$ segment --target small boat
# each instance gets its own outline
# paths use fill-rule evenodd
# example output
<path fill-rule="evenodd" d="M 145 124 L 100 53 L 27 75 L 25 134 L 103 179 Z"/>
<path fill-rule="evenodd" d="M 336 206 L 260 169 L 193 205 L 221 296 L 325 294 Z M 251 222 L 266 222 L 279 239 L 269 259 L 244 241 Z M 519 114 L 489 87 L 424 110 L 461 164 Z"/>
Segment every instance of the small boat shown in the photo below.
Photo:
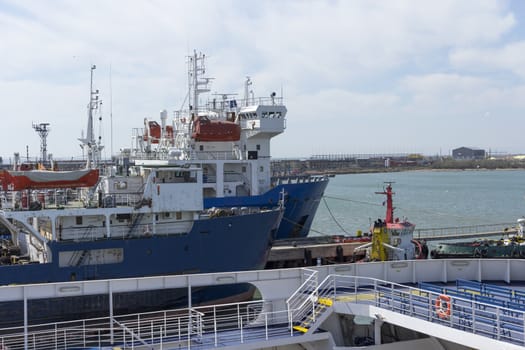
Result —
<path fill-rule="evenodd" d="M 99 181 L 99 169 L 81 169 L 83 170 L 67 171 L 30 170 L 28 171 L 8 171 L 6 170 L 0 171 L 0 188 L 4 191 L 17 191 L 31 189 L 50 189 L 65 188 L 92 187 Z"/>
<path fill-rule="evenodd" d="M 371 231 L 372 232 L 370 242 L 356 248 L 355 251 L 367 249 L 367 256 L 369 260 L 377 261 L 398 260 L 427 259 L 428 249 L 426 242 L 413 239 L 413 233 L 416 225 L 411 223 L 405 218 L 402 220 L 395 218 L 394 214 L 392 182 L 387 182 L 387 185 L 383 192 L 376 192 L 376 194 L 382 194 L 387 197 L 386 202 L 387 207 L 386 212 L 386 216 L 384 220 L 379 219 L 375 221 Z"/>
<path fill-rule="evenodd" d="M 518 230 L 516 234 L 507 236 L 500 239 L 478 239 L 471 241 L 449 242 L 440 242 L 431 252 L 432 259 L 451 258 L 525 258 L 525 239 L 524 235 L 525 221 L 524 217 L 517 220 L 518 224 Z"/>
<path fill-rule="evenodd" d="M 163 137 L 173 138 L 174 131 L 172 126 L 168 125 L 163 129 L 159 123 L 155 121 L 149 121 L 145 118 L 145 128 L 143 137 L 143 141 L 150 142 L 153 144 L 158 144 Z M 165 135 L 162 134 L 164 130 Z"/>

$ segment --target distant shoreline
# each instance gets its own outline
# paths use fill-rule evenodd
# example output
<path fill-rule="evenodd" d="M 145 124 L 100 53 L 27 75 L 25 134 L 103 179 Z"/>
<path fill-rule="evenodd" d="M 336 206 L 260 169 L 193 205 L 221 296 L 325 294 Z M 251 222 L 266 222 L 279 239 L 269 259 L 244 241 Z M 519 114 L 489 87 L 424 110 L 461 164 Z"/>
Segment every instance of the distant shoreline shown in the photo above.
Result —
<path fill-rule="evenodd" d="M 384 173 L 407 172 L 411 171 L 434 172 L 444 172 L 467 171 L 521 171 L 525 170 L 525 167 L 521 168 L 512 167 L 506 168 L 440 168 L 418 167 L 412 167 L 408 168 L 402 167 L 398 167 L 396 168 L 381 168 L 347 169 L 341 169 L 326 171 L 307 171 L 299 175 L 337 175 L 356 174 L 379 173 Z"/>

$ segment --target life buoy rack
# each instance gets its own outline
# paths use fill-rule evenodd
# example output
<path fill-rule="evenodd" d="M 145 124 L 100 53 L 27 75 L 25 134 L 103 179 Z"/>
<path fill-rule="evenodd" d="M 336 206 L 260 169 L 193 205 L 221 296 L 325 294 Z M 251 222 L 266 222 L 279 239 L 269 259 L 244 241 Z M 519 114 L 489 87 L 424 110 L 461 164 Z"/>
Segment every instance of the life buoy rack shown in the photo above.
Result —
<path fill-rule="evenodd" d="M 436 298 L 435 303 L 435 309 L 436 313 L 440 319 L 449 319 L 449 318 L 451 314 L 451 300 L 450 296 L 443 294 L 441 294 Z"/>

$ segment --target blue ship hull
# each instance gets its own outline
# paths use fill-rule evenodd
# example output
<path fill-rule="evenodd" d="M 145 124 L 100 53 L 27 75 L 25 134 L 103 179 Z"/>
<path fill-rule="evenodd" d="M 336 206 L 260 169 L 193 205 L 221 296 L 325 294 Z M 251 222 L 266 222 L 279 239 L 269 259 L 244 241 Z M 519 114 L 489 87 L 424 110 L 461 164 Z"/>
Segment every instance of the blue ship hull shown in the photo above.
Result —
<path fill-rule="evenodd" d="M 275 239 L 281 239 L 307 237 L 321 199 L 328 184 L 328 178 L 319 178 L 315 181 L 298 181 L 293 183 L 279 184 L 264 194 L 255 196 L 245 196 L 214 198 L 204 198 L 204 204 L 205 208 L 220 207 L 242 207 L 273 206 L 278 202 L 283 190 L 285 194 L 285 209 L 282 221 L 276 234 Z"/>
<path fill-rule="evenodd" d="M 0 266 L 0 285 L 57 282 L 76 280 L 106 279 L 162 275 L 249 270 L 263 268 L 271 246 L 273 232 L 278 223 L 280 211 L 269 211 L 263 213 L 222 217 L 206 220 L 199 220 L 195 222 L 191 231 L 183 235 L 154 235 L 147 237 L 123 239 L 110 239 L 80 242 L 63 241 L 47 243 L 53 254 L 51 263 L 6 265 Z M 58 265 L 60 252 L 108 249 L 123 248 L 123 261 L 119 263 L 60 267 Z"/>
<path fill-rule="evenodd" d="M 162 275 L 252 270 L 264 268 L 271 247 L 271 243 L 282 214 L 279 210 L 275 210 L 262 213 L 236 216 L 228 216 L 196 221 L 188 234 L 144 237 L 140 238 L 98 240 L 86 242 L 48 242 L 53 254 L 51 263 L 36 264 L 0 265 L 0 285 L 57 282 L 80 280 L 105 279 Z M 107 316 L 109 306 L 106 294 L 92 296 L 34 300 L 29 301 L 29 320 L 31 324 L 57 321 L 82 317 Z M 114 314 L 188 306 L 187 289 L 169 289 L 135 293 L 114 294 Z M 123 260 L 119 263 L 60 267 L 58 263 L 60 252 L 113 248 L 123 249 Z M 194 305 L 211 303 L 220 300 L 226 301 L 250 297 L 255 288 L 247 283 L 201 288 L 192 292 L 192 301 Z M 0 327 L 20 325 L 23 320 L 23 307 L 14 303 L 1 303 L 0 308 Z"/>

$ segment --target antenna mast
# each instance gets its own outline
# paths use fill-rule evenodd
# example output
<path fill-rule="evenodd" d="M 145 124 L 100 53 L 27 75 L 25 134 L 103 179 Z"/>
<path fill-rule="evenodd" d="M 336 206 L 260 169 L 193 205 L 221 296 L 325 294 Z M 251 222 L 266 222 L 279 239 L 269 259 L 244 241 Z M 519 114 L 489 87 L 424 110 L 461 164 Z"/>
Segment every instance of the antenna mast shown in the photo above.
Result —
<path fill-rule="evenodd" d="M 80 138 L 82 148 L 87 150 L 87 168 L 93 168 L 97 167 L 100 160 L 100 152 L 103 148 L 98 141 L 98 144 L 95 138 L 93 122 L 93 117 L 94 111 L 98 109 L 102 103 L 99 99 L 99 90 L 93 90 L 93 74 L 96 67 L 94 64 L 91 68 L 90 91 L 90 101 L 88 105 L 88 121 L 86 134 L 86 138 Z"/>
<path fill-rule="evenodd" d="M 39 134 L 41 141 L 40 149 L 41 153 L 41 161 L 44 165 L 47 161 L 47 137 L 50 131 L 49 125 L 51 124 L 47 123 L 38 123 L 40 124 L 33 123 L 32 128 Z"/>
<path fill-rule="evenodd" d="M 199 108 L 199 95 L 211 91 L 208 87 L 209 82 L 213 78 L 206 78 L 202 76 L 206 73 L 205 64 L 205 55 L 201 53 L 197 54 L 195 50 L 193 56 L 189 56 L 189 68 L 188 72 L 189 90 L 190 115 L 198 116 Z"/>

